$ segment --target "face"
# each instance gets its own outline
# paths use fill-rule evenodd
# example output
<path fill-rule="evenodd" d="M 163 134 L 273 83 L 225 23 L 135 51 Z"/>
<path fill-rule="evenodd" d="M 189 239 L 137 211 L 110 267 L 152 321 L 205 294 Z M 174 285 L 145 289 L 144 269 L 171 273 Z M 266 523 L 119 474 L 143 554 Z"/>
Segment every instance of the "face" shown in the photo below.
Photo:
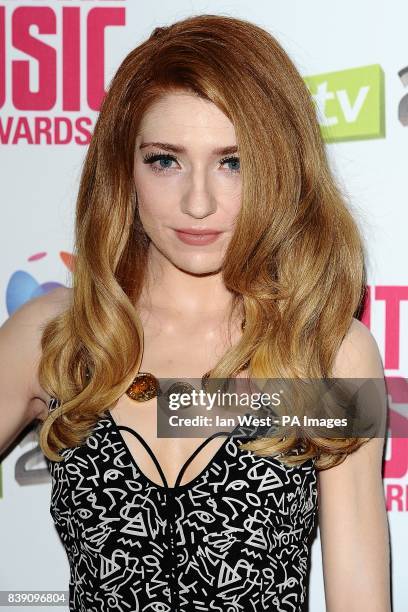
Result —
<path fill-rule="evenodd" d="M 230 121 L 213 103 L 184 92 L 168 93 L 148 109 L 142 119 L 136 141 L 134 169 L 134 177 L 141 221 L 150 241 L 150 255 L 157 259 L 164 260 L 184 271 L 195 274 L 219 272 L 223 257 L 233 232 L 241 201 L 241 173 L 234 127 Z M 208 235 L 187 233 L 193 230 L 212 232 Z"/>

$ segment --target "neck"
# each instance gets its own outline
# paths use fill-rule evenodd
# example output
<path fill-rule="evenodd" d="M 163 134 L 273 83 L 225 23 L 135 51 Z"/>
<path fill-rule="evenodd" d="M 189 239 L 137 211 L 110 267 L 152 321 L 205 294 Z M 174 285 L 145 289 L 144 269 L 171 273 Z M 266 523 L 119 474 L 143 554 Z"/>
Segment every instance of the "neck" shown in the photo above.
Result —
<path fill-rule="evenodd" d="M 163 257 L 150 256 L 145 281 L 139 303 L 143 305 L 158 311 L 181 314 L 185 317 L 203 316 L 208 315 L 221 316 L 229 312 L 232 305 L 232 294 L 224 285 L 221 271 L 205 274 L 193 274 L 180 269 Z"/>

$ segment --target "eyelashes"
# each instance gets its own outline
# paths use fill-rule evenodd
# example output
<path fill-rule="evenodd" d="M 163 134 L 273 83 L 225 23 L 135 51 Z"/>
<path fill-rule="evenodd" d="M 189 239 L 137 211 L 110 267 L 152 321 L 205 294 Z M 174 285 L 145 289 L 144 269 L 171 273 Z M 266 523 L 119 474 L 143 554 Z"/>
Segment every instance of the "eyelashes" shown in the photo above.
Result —
<path fill-rule="evenodd" d="M 167 153 L 163 154 L 150 152 L 143 156 L 143 163 L 151 165 L 152 171 L 159 173 L 164 173 L 168 171 L 173 169 L 170 164 L 170 162 L 178 162 L 177 158 L 173 155 Z M 240 171 L 240 157 L 232 155 L 224 158 L 220 160 L 220 164 L 228 164 L 226 163 L 238 164 L 238 168 L 228 169 L 228 172 L 232 174 L 238 174 Z M 153 164 L 158 161 L 164 161 L 169 163 L 168 167 L 163 167 L 153 166 Z"/>

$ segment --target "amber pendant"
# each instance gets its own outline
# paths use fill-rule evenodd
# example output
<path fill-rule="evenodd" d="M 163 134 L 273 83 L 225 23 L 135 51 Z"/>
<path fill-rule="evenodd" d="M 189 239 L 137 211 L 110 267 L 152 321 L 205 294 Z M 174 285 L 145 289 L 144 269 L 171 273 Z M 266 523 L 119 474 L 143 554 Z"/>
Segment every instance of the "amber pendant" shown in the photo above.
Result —
<path fill-rule="evenodd" d="M 159 382 L 151 373 L 145 372 L 139 372 L 127 390 L 126 393 L 132 400 L 140 402 L 147 401 L 155 397 L 161 393 Z"/>
<path fill-rule="evenodd" d="M 126 393 L 132 400 L 139 402 L 147 401 L 162 394 L 159 382 L 155 376 L 148 372 L 139 372 L 136 376 L 127 390 Z M 171 393 L 191 393 L 194 388 L 191 384 L 181 381 L 172 384 L 166 393 L 167 397 Z M 206 372 L 203 376 L 201 380 L 202 389 L 207 390 L 208 388 L 208 379 L 211 372 Z M 246 320 L 245 317 L 240 325 L 243 331 L 245 328 Z"/>

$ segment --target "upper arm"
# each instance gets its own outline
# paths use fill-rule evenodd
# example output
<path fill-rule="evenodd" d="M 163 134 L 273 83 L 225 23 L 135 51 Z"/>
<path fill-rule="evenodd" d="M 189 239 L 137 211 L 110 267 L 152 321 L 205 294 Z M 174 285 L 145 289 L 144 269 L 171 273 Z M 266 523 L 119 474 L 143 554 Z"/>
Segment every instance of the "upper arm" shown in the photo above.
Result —
<path fill-rule="evenodd" d="M 66 307 L 67 299 L 69 292 L 65 287 L 60 287 L 42 296 L 37 297 L 25 303 L 8 318 L 0 328 L 0 453 L 7 449 L 22 429 L 35 419 L 46 406 L 50 396 L 40 387 L 38 377 L 38 367 L 41 356 L 41 337 L 44 325 L 58 313 L 60 309 Z"/>
<path fill-rule="evenodd" d="M 358 597 L 368 596 L 371 591 L 379 596 L 372 610 L 388 610 L 388 589 L 387 578 L 388 554 L 388 529 L 381 469 L 384 447 L 384 437 L 373 437 L 345 459 L 343 463 L 318 473 L 319 507 L 319 520 L 327 610 L 340 611 L 354 599 L 354 609 L 358 609 Z M 376 341 L 366 326 L 354 318 L 350 329 L 336 357 L 333 374 L 337 378 L 373 378 L 385 380 L 382 362 Z M 359 595 L 352 589 L 353 581 L 359 581 Z M 380 409 L 386 414 L 386 396 Z"/>

